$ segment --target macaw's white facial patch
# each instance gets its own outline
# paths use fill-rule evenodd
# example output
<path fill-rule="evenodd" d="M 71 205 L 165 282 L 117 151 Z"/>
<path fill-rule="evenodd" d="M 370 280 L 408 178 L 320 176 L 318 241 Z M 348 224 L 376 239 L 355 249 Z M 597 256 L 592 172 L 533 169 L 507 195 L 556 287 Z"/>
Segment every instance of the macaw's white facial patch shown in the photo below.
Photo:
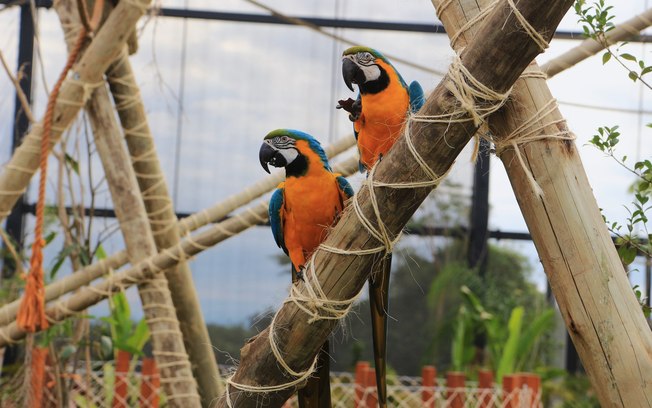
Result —
<path fill-rule="evenodd" d="M 278 149 L 278 151 L 282 154 L 286 161 L 286 166 L 293 162 L 298 156 L 299 154 L 298 150 L 294 147 L 290 147 L 286 148 Z"/>
<path fill-rule="evenodd" d="M 371 64 L 373 65 L 364 66 L 360 66 L 360 68 L 364 74 L 365 78 L 365 82 L 369 82 L 377 80 L 381 75 L 381 71 L 379 66 L 375 64 Z"/>

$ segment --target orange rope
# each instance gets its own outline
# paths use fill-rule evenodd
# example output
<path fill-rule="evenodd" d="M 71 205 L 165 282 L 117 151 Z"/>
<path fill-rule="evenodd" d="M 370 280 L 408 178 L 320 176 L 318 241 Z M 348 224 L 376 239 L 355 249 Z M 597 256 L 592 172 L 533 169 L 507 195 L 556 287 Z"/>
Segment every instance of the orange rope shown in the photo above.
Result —
<path fill-rule="evenodd" d="M 40 154 L 40 174 L 38 196 L 36 211 L 36 223 L 34 233 L 35 237 L 32 249 L 32 254 L 30 262 L 30 272 L 27 277 L 25 292 L 17 316 L 17 325 L 23 330 L 30 332 L 46 329 L 49 325 L 45 313 L 45 306 L 43 268 L 43 257 L 42 250 L 45 244 L 43 237 L 43 231 L 47 169 L 50 139 L 54 110 L 59 92 L 68 72 L 74 63 L 81 49 L 88 32 L 83 27 L 80 31 L 74 47 L 71 51 L 65 66 L 49 97 L 43 125 Z"/>
<path fill-rule="evenodd" d="M 31 360 L 31 366 L 30 391 L 28 396 L 29 406 L 32 407 L 43 407 L 43 395 L 45 380 L 45 373 L 47 357 L 49 353 L 49 349 L 46 347 L 36 347 L 31 350 L 32 355 Z"/>

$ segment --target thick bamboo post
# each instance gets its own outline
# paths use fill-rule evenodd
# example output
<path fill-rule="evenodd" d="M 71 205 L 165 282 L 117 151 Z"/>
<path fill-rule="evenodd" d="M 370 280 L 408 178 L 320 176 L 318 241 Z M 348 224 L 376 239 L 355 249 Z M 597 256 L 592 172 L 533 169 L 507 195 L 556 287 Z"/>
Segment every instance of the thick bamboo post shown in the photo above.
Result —
<path fill-rule="evenodd" d="M 513 147 L 502 150 L 499 156 L 503 162 L 567 327 L 602 405 L 607 406 L 646 407 L 652 404 L 652 342 L 652 336 L 626 276 L 592 193 L 577 149 L 572 141 L 545 139 L 532 141 L 518 147 L 524 161 L 522 166 Z M 553 98 L 543 78 L 535 75 L 520 79 L 503 109 L 491 117 L 489 123 L 497 141 L 514 134 L 515 130 L 533 132 L 531 137 L 569 132 L 557 106 L 551 105 Z M 478 4 L 487 6 L 491 1 L 454 1 L 438 12 L 448 34 L 461 40 L 455 46 L 461 47 L 473 41 L 478 33 L 476 25 L 468 25 L 468 30 L 459 30 L 479 13 Z M 533 187 L 530 174 L 544 193 L 540 197 Z M 536 73 L 537 67 L 534 62 L 527 71 Z M 542 115 L 525 130 L 522 126 Z M 446 2 L 434 0 L 435 8 Z M 545 111 L 549 105 L 546 115 L 537 113 Z"/>
<path fill-rule="evenodd" d="M 325 241 L 325 247 L 316 253 L 306 275 L 311 286 L 301 283 L 274 317 L 274 330 L 270 339 L 269 327 L 242 348 L 240 366 L 228 383 L 227 394 L 218 401 L 218 407 L 236 406 L 240 408 L 255 407 L 262 397 L 269 407 L 280 407 L 295 389 L 292 385 L 306 376 L 323 339 L 331 332 L 337 322 L 329 316 L 315 317 L 312 311 L 338 301 L 345 305 L 357 295 L 365 283 L 372 264 L 377 258 L 373 252 L 379 250 L 378 240 L 371 235 L 381 229 L 394 238 L 434 187 L 430 184 L 417 188 L 396 188 L 376 186 L 371 200 L 368 180 L 356 195 L 357 205 L 350 205 Z M 456 64 L 447 76 L 431 95 L 415 120 L 407 120 L 410 127 L 408 137 L 401 137 L 372 173 L 375 183 L 403 184 L 424 181 L 425 168 L 430 174 L 427 179 L 434 181 L 446 172 L 477 129 L 470 115 L 475 109 L 469 109 L 469 115 L 460 112 L 460 106 L 451 89 L 461 92 L 453 83 L 460 69 Z M 527 65 L 539 52 L 539 48 L 524 28 L 528 26 L 549 40 L 561 18 L 572 4 L 572 0 L 530 1 L 521 0 L 516 4 L 503 1 L 488 18 L 476 38 L 483 39 L 467 46 L 461 57 L 461 63 L 469 73 L 468 80 L 485 86 L 499 94 L 508 91 Z M 457 112 L 460 120 L 436 120 L 441 114 Z M 323 294 L 316 299 L 311 290 Z"/>
<path fill-rule="evenodd" d="M 177 246 L 165 250 L 153 256 L 143 260 L 125 270 L 111 274 L 99 283 L 93 286 L 80 286 L 77 293 L 64 299 L 49 304 L 46 310 L 48 321 L 53 324 L 60 322 L 98 303 L 114 293 L 127 288 L 139 282 L 152 278 L 166 269 L 174 266 L 183 258 L 187 259 L 253 226 L 266 222 L 268 218 L 268 201 L 263 201 L 244 210 L 239 214 L 214 225 L 210 226 L 193 236 L 189 236 L 181 240 Z M 25 338 L 26 333 L 17 326 L 17 322 L 13 321 L 0 329 L 0 348 Z M 347 176 L 358 170 L 358 157 L 352 157 L 342 163 L 338 163 L 333 166 L 333 170 Z"/>
<path fill-rule="evenodd" d="M 177 245 L 179 241 L 179 229 L 177 225 L 177 219 L 160 164 L 138 86 L 125 49 L 118 59 L 112 64 L 107 72 L 107 78 L 125 136 L 129 152 L 148 215 L 156 246 L 160 250 Z M 188 263 L 182 260 L 175 268 L 170 268 L 165 272 L 186 348 L 199 389 L 203 407 L 207 407 L 224 392 L 215 356 Z"/>
<path fill-rule="evenodd" d="M 145 208 L 139 195 L 134 173 L 128 164 L 128 156 L 122 141 L 122 135 L 115 120 L 113 109 L 106 87 L 102 86 L 94 92 L 88 104 L 88 112 L 94 132 L 96 147 L 103 165 L 116 212 L 127 248 L 128 256 L 132 263 L 157 253 L 150 228 L 143 228 L 143 223 L 147 224 Z M 175 318 L 174 309 L 166 279 L 160 275 L 151 281 L 142 283 L 138 287 L 143 305 L 144 313 L 150 327 L 155 358 L 166 367 L 161 372 L 169 398 L 178 406 L 196 403 L 196 386 L 192 377 L 188 382 L 185 365 L 188 361 Z M 76 37 L 75 31 L 82 27 L 77 12 L 77 4 L 73 1 L 61 1 L 55 6 L 63 27 L 69 47 L 73 44 L 69 42 Z M 171 386 L 172 382 L 178 383 L 178 386 Z"/>
<path fill-rule="evenodd" d="M 94 134 L 95 145 L 103 165 L 115 209 L 130 260 L 132 265 L 157 253 L 144 205 L 122 136 L 115 118 L 107 89 L 101 86 L 93 94 L 88 103 L 87 108 Z M 161 380 L 169 405 L 176 407 L 197 407 L 201 406 L 196 384 L 184 345 L 167 281 L 164 275 L 160 274 L 137 285 L 142 302 L 143 311 L 150 330 L 154 357 L 160 370 Z"/>
<path fill-rule="evenodd" d="M 123 48 L 126 39 L 137 21 L 148 8 L 151 0 L 128 0 L 118 4 L 79 61 L 72 69 L 73 73 L 62 85 L 54 112 L 51 136 L 51 146 L 58 141 L 62 132 L 69 126 L 95 87 L 103 84 L 102 76 L 110 64 Z M 38 168 L 39 158 L 39 148 L 42 132 L 42 123 L 33 126 L 0 174 L 0 220 L 7 216 L 19 197 L 26 189 L 31 178 Z"/>
<path fill-rule="evenodd" d="M 573 66 L 579 62 L 587 58 L 596 54 L 604 49 L 602 44 L 592 39 L 586 39 L 575 47 L 567 51 L 563 54 L 541 65 L 541 70 L 551 77 Z M 644 12 L 626 21 L 621 23 L 615 28 L 607 33 L 606 38 L 609 45 L 614 44 L 617 42 L 626 40 L 636 35 L 644 29 L 652 25 L 652 7 Z"/>

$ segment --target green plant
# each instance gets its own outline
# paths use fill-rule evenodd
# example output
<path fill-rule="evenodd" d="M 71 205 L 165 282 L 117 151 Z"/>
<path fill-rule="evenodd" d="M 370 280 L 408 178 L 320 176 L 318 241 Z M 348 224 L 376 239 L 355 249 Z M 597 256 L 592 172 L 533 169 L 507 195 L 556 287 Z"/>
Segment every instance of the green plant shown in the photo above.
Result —
<path fill-rule="evenodd" d="M 547 309 L 530 319 L 529 323 L 524 322 L 525 309 L 521 306 L 513 307 L 507 323 L 485 309 L 480 300 L 467 286 L 463 286 L 460 290 L 466 303 L 460 307 L 460 314 L 462 318 L 457 321 L 453 348 L 457 354 L 454 358 L 460 366 L 455 369 L 460 370 L 470 363 L 472 357 L 473 347 L 472 340 L 478 333 L 485 336 L 487 341 L 488 363 L 496 372 L 497 382 L 501 381 L 504 375 L 519 371 L 525 368 L 536 345 L 543 335 L 553 324 L 554 313 L 552 309 Z"/>
<path fill-rule="evenodd" d="M 142 355 L 142 350 L 149 338 L 150 334 L 148 327 L 144 319 L 142 319 L 134 326 L 131 318 L 130 307 L 128 301 L 124 292 L 119 292 L 111 298 L 110 304 L 111 312 L 110 316 L 101 318 L 101 319 L 109 324 L 111 336 L 111 342 L 115 350 L 123 350 L 137 356 Z"/>
<path fill-rule="evenodd" d="M 587 38 L 591 38 L 602 45 L 606 51 L 604 53 L 602 57 L 603 65 L 613 59 L 628 72 L 628 77 L 634 82 L 639 81 L 648 88 L 652 89 L 650 85 L 642 77 L 652 71 L 652 66 L 648 66 L 644 60 L 638 58 L 630 53 L 620 51 L 628 43 L 624 42 L 612 46 L 607 37 L 607 33 L 615 28 L 612 20 L 616 17 L 611 12 L 614 6 L 607 6 L 604 0 L 595 1 L 592 5 L 587 6 L 585 0 L 577 0 L 574 5 L 575 12 L 579 18 L 577 22 L 582 23 L 584 34 Z"/>
<path fill-rule="evenodd" d="M 638 160 L 632 164 L 627 157 L 618 155 L 617 150 L 621 135 L 617 126 L 604 126 L 598 128 L 597 133 L 592 138 L 589 143 L 613 160 L 620 166 L 625 169 L 633 176 L 634 180 L 629 190 L 632 195 L 632 199 L 629 205 L 625 205 L 628 215 L 623 223 L 616 221 L 610 221 L 603 217 L 611 233 L 616 237 L 615 241 L 621 261 L 626 265 L 632 264 L 638 254 L 643 254 L 648 257 L 652 257 L 652 234 L 650 234 L 648 214 L 652 208 L 652 162 L 648 159 Z M 634 286 L 634 291 L 646 317 L 650 317 L 652 310 L 645 303 L 645 295 Z M 649 123 L 647 127 L 652 127 Z"/>

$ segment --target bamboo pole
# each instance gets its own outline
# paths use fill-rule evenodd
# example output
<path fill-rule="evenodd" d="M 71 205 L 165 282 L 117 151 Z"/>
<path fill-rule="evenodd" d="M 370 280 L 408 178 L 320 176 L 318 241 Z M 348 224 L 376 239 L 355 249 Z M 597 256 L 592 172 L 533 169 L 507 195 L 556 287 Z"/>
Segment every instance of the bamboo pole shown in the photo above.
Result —
<path fill-rule="evenodd" d="M 532 140 L 519 148 L 526 168 L 521 164 L 513 148 L 504 149 L 499 156 L 504 165 L 571 337 L 576 347 L 602 406 L 649 407 L 652 402 L 652 338 L 594 198 L 578 152 L 572 140 Z M 520 79 L 503 109 L 490 118 L 489 123 L 498 143 L 534 117 L 543 116 L 533 124 L 535 135 L 553 135 L 568 130 L 561 114 L 555 106 L 545 115 L 536 115 L 554 100 L 544 78 L 534 75 Z M 490 4 L 489 0 L 477 2 L 456 1 L 447 6 L 439 16 L 448 34 L 454 37 L 464 25 L 479 13 L 478 4 L 486 7 Z M 470 44 L 479 33 L 476 26 L 470 26 L 467 31 L 459 34 L 458 48 Z M 542 198 L 534 190 L 527 172 L 533 176 L 543 192 Z M 538 66 L 534 62 L 526 72 L 538 72 Z M 445 2 L 434 0 L 435 9 Z"/>
<path fill-rule="evenodd" d="M 592 39 L 586 39 L 578 45 L 559 56 L 541 65 L 540 69 L 550 77 L 555 75 L 596 54 L 605 48 L 602 44 Z M 606 40 L 609 45 L 622 41 L 637 35 L 644 29 L 652 25 L 652 7 L 644 12 L 620 24 L 606 34 Z"/>
<path fill-rule="evenodd" d="M 155 276 L 164 270 L 174 266 L 182 259 L 187 259 L 207 249 L 256 225 L 267 222 L 268 218 L 268 201 L 262 201 L 257 204 L 244 210 L 238 214 L 221 222 L 211 225 L 192 236 L 187 236 L 179 242 L 177 246 L 164 250 L 122 271 L 110 273 L 99 283 L 93 286 L 85 284 L 74 295 L 50 303 L 45 311 L 50 323 L 58 323 L 100 302 L 117 291 L 124 290 L 137 283 Z M 22 340 L 26 334 L 16 324 L 14 319 L 0 329 L 0 347 Z M 333 166 L 333 170 L 344 175 L 349 175 L 358 170 L 358 157 L 351 157 L 346 160 Z"/>
<path fill-rule="evenodd" d="M 243 190 L 228 197 L 224 200 L 212 206 L 180 220 L 176 221 L 180 236 L 196 230 L 208 224 L 221 221 L 230 213 L 277 187 L 284 178 L 283 172 L 277 172 L 266 177 Z M 111 255 L 105 259 L 83 268 L 59 279 L 45 287 L 45 301 L 49 302 L 88 284 L 104 275 L 125 265 L 128 261 L 127 252 L 123 250 Z M 325 148 L 327 155 L 332 158 L 347 150 L 355 144 L 353 134 L 338 140 Z M 7 325 L 15 319 L 21 300 L 16 300 L 0 307 L 0 326 Z M 355 159 L 349 158 L 342 164 L 334 164 L 334 169 L 348 176 L 355 173 Z"/>
<path fill-rule="evenodd" d="M 95 138 L 95 144 L 102 163 L 115 209 L 127 250 L 129 261 L 133 264 L 157 254 L 156 248 L 134 172 L 129 163 L 129 156 L 122 140 L 122 136 L 114 115 L 108 91 L 104 86 L 95 91 L 88 102 L 87 109 Z M 137 285 L 142 302 L 144 315 L 150 330 L 154 357 L 157 365 L 161 370 L 161 380 L 169 405 L 177 407 L 200 407 L 200 402 L 197 388 L 186 352 L 167 281 L 164 275 L 160 274 Z"/>
<path fill-rule="evenodd" d="M 127 251 L 129 259 L 132 264 L 155 255 L 157 252 L 144 205 L 133 169 L 130 165 L 128 153 L 122 141 L 122 135 L 115 118 L 108 91 L 105 87 L 100 87 L 93 94 L 88 103 L 87 108 L 94 134 L 96 148 L 102 162 Z M 167 280 L 163 274 L 158 275 L 138 284 L 138 289 L 142 302 L 143 311 L 150 330 L 154 357 L 160 370 L 161 380 L 169 405 L 176 407 L 197 407 L 201 406 L 196 384 L 184 344 Z"/>
<path fill-rule="evenodd" d="M 177 219 L 162 170 L 143 104 L 133 71 L 125 49 L 117 60 L 112 64 L 107 72 L 107 78 L 124 132 L 131 159 L 147 211 L 156 246 L 160 250 L 174 246 L 179 243 L 179 230 L 177 224 Z M 203 406 L 207 407 L 213 401 L 224 391 L 222 383 L 218 380 L 220 376 L 212 345 L 198 299 L 189 265 L 183 260 L 177 266 L 166 271 L 166 277 L 171 290 L 172 296 L 184 341 L 198 386 Z"/>
<path fill-rule="evenodd" d="M 155 254 L 156 249 L 151 230 L 148 225 L 147 216 L 138 188 L 134 172 L 129 165 L 128 154 L 122 141 L 122 135 L 116 122 L 109 95 L 105 86 L 101 86 L 91 96 L 87 108 L 95 138 L 95 145 L 103 165 L 119 223 L 127 249 L 128 257 L 132 263 Z M 138 289 L 142 301 L 144 314 L 151 332 L 154 357 L 163 368 L 161 374 L 165 391 L 174 406 L 199 406 L 195 380 L 188 369 L 190 365 L 184 346 L 167 281 L 163 275 L 139 284 Z M 58 1 L 55 7 L 61 21 L 68 47 L 71 47 L 81 26 L 76 1 Z"/>
<path fill-rule="evenodd" d="M 72 69 L 73 73 L 63 84 L 55 108 L 51 136 L 51 146 L 58 142 L 62 132 L 70 125 L 94 88 L 103 84 L 102 77 L 109 65 L 121 51 L 128 33 L 132 31 L 137 20 L 144 14 L 151 0 L 127 0 L 118 4 L 79 61 Z M 42 134 L 42 122 L 33 126 L 0 174 L 0 220 L 7 216 L 18 199 L 26 189 L 31 178 L 38 168 L 39 160 L 39 147 Z"/>
<path fill-rule="evenodd" d="M 337 324 L 336 320 L 314 317 L 313 308 L 319 310 L 339 300 L 346 306 L 360 292 L 377 257 L 366 251 L 377 251 L 379 240 L 372 237 L 372 228 L 386 230 L 391 238 L 397 236 L 411 216 L 434 187 L 404 188 L 376 187 L 371 200 L 368 180 L 355 197 L 359 205 L 349 206 L 326 240 L 326 248 L 317 252 L 307 270 L 310 277 L 314 269 L 319 286 L 309 277 L 310 287 L 300 282 L 293 294 L 274 317 L 273 343 L 277 346 L 272 352 L 269 327 L 254 339 L 250 340 L 241 350 L 241 364 L 227 386 L 229 394 L 218 401 L 218 407 L 236 406 L 240 408 L 256 407 L 263 398 L 267 407 L 280 407 L 293 391 L 292 380 L 300 381 L 310 372 L 309 368 L 323 340 Z M 418 115 L 424 120 L 408 120 L 410 127 L 407 137 L 401 137 L 372 173 L 376 183 L 414 183 L 424 179 L 424 165 L 435 175 L 444 175 L 477 129 L 470 116 L 460 113 L 460 106 L 450 89 L 455 89 L 451 75 L 460 72 L 457 65 L 433 92 Z M 513 7 L 521 12 L 517 13 L 503 1 L 488 18 L 477 37 L 483 39 L 468 45 L 461 57 L 462 64 L 473 78 L 498 93 L 505 93 L 540 50 L 517 20 L 520 15 L 539 33 L 549 40 L 562 17 L 572 4 L 572 0 L 553 0 L 546 2 L 521 0 Z M 461 121 L 435 121 L 434 117 L 451 112 L 459 113 Z M 325 294 L 317 299 L 311 294 L 311 290 Z M 301 375 L 290 375 L 288 368 Z M 275 355 L 282 355 L 283 364 Z M 308 300 L 298 301 L 304 295 Z"/>

